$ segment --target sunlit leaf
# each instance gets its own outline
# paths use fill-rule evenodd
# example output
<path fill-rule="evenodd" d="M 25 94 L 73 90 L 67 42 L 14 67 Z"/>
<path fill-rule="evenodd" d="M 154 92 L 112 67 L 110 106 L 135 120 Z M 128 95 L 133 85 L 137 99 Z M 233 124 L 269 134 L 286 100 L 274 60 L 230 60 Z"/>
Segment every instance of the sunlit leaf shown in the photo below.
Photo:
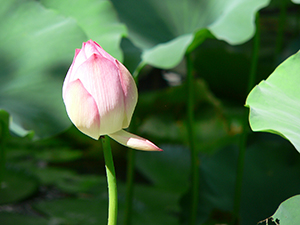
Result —
<path fill-rule="evenodd" d="M 288 139 L 295 147 L 300 152 L 300 120 L 299 116 L 300 106 L 300 91 L 299 87 L 300 79 L 299 73 L 300 67 L 300 54 L 299 52 L 290 57 L 277 67 L 267 80 L 263 81 L 252 90 L 248 96 L 246 104 L 250 109 L 250 124 L 253 131 L 264 131 L 278 134 Z"/>
<path fill-rule="evenodd" d="M 292 2 L 297 3 L 295 4 L 300 4 L 300 0 L 292 0 Z"/>

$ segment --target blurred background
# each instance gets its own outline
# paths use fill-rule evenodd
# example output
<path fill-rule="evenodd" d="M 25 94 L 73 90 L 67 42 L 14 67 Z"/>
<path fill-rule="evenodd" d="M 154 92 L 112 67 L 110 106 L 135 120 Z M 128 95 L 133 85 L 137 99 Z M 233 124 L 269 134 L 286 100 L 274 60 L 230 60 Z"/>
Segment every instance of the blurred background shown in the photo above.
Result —
<path fill-rule="evenodd" d="M 193 68 L 195 148 L 199 156 L 199 194 L 196 224 L 229 224 L 233 217 L 233 213 L 239 144 L 242 134 L 247 134 L 247 140 L 238 225 L 255 224 L 271 216 L 283 200 L 300 193 L 300 155 L 287 140 L 272 134 L 251 132 L 249 126 L 244 126 L 244 113 L 248 110 L 244 106 L 249 90 L 249 76 L 254 67 L 255 84 L 268 77 L 280 63 L 300 49 L 300 7 L 296 1 L 284 0 L 239 0 L 223 2 L 219 0 L 205 1 L 112 0 L 59 0 L 0 0 L 0 123 L 1 172 L 0 203 L 0 225 L 77 225 L 106 224 L 108 198 L 104 162 L 101 143 L 84 135 L 73 126 L 67 117 L 61 95 L 62 83 L 74 56 L 75 48 L 81 48 L 82 43 L 90 39 L 96 41 L 109 53 L 122 62 L 138 79 L 139 99 L 130 128 L 137 134 L 152 141 L 164 150 L 163 152 L 135 152 L 134 169 L 134 183 L 131 224 L 156 225 L 188 224 L 191 189 L 191 161 L 187 123 L 187 70 L 186 55 L 190 56 Z M 118 184 L 119 204 L 119 224 L 124 224 L 127 171 L 129 150 L 111 140 Z M 257 61 L 253 60 L 255 45 L 258 52 Z"/>

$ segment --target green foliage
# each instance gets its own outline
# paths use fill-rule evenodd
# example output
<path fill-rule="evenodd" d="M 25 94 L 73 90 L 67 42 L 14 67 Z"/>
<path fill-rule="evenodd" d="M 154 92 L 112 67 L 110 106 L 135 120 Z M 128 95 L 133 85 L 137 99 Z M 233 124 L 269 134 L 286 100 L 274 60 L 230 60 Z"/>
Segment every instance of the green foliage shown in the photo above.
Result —
<path fill-rule="evenodd" d="M 78 224 L 95 225 L 100 223 L 105 224 L 107 220 L 106 210 L 105 210 L 107 203 L 106 199 L 102 199 L 95 198 L 97 199 L 66 199 L 51 201 L 44 201 L 40 202 L 34 206 L 36 209 L 50 217 L 55 219 L 55 221 L 58 221 L 58 224 L 69 224 L 73 225 Z"/>
<path fill-rule="evenodd" d="M 0 73 L 0 109 L 6 110 L 12 118 L 10 129 L 18 135 L 24 136 L 33 130 L 36 138 L 44 138 L 59 133 L 70 126 L 70 121 L 66 114 L 61 95 L 62 82 L 74 55 L 75 49 L 81 47 L 82 42 L 92 38 L 102 44 L 105 49 L 117 58 L 122 59 L 122 53 L 119 47 L 120 40 L 126 33 L 125 27 L 118 22 L 113 9 L 109 1 L 69 1 L 42 1 L 43 5 L 39 1 L 27 0 L 23 1 L 15 0 L 11 1 L 4 1 L 1 6 L 0 16 L 1 42 L 0 47 L 1 53 L 0 62 L 1 66 Z M 89 10 L 81 10 L 85 6 L 90 6 Z M 58 10 L 53 12 L 52 7 Z"/>
<path fill-rule="evenodd" d="M 44 8 L 36 1 L 16 1 L 4 1 L 0 15 L 0 28 L 2 31 L 0 35 L 1 62 L 0 81 L 0 108 L 6 110 L 11 115 L 12 119 L 10 125 L 10 129 L 15 133 L 22 136 L 27 135 L 29 131 L 34 130 L 36 137 L 44 137 L 55 134 L 67 128 L 70 124 L 63 105 L 61 97 L 61 85 L 67 66 L 71 61 L 75 45 L 80 46 L 80 42 L 84 40 L 85 36 L 76 24 L 74 20 L 64 17 Z"/>
<path fill-rule="evenodd" d="M 299 207 L 300 201 L 300 196 L 298 195 L 288 199 L 281 204 L 273 216 L 272 215 L 272 220 L 277 222 L 278 224 L 285 225 L 295 225 L 300 223 Z"/>
<path fill-rule="evenodd" d="M 297 85 L 300 81 L 299 72 L 300 67 L 298 62 L 300 58 L 300 54 L 299 52 L 289 58 L 280 65 L 276 69 L 267 80 L 263 81 L 251 91 L 247 99 L 246 104 L 250 109 L 250 122 L 251 128 L 255 131 L 265 131 L 278 134 L 290 140 L 297 150 L 300 151 L 299 135 L 300 135 L 299 113 L 300 108 L 298 103 L 300 99 L 300 90 Z"/>
<path fill-rule="evenodd" d="M 121 37 L 126 35 L 126 27 L 118 22 L 117 16 L 113 7 L 110 1 L 106 0 L 90 0 L 86 1 L 76 0 L 66 0 L 62 1 L 58 0 L 42 0 L 41 2 L 46 8 L 53 9 L 57 10 L 61 15 L 74 19 L 78 25 L 84 32 L 88 38 L 100 43 L 103 48 L 110 54 L 122 62 L 122 54 L 120 46 Z M 82 46 L 77 46 L 78 49 Z"/>
<path fill-rule="evenodd" d="M 3 182 L 1 183 L 0 196 L 0 204 L 16 202 L 24 199 L 36 192 L 38 185 L 36 181 L 25 173 L 8 170 L 6 171 L 5 172 Z"/>
<path fill-rule="evenodd" d="M 0 212 L 0 222 L 1 224 L 10 225 L 22 224 L 27 225 L 42 225 L 49 224 L 47 220 L 43 218 L 37 217 L 39 216 L 34 216 L 22 215 L 14 213 L 6 213 Z M 55 224 L 57 224 L 56 222 Z"/>
<path fill-rule="evenodd" d="M 2 110 L 0 110 L 0 141 L 1 145 L 2 143 L 7 141 L 9 134 L 9 115 L 6 111 Z"/>
<path fill-rule="evenodd" d="M 132 225 L 177 225 L 186 224 L 189 210 L 191 190 L 190 183 L 190 165 L 186 121 L 187 90 L 183 57 L 187 53 L 191 54 L 194 71 L 196 148 L 199 154 L 199 178 L 200 182 L 197 217 L 197 224 L 227 224 L 231 222 L 238 155 L 238 141 L 243 131 L 242 120 L 252 49 L 251 39 L 255 30 L 254 21 L 257 11 L 267 6 L 266 11 L 261 11 L 261 45 L 257 80 L 265 79 L 274 68 L 278 60 L 285 58 L 300 48 L 296 18 L 294 8 L 290 9 L 284 28 L 287 33 L 281 47 L 285 51 L 274 54 L 278 21 L 278 11 L 281 1 L 270 4 L 268 0 L 210 0 L 167 1 L 99 0 L 78 1 L 64 0 L 15 0 L 1 2 L 0 13 L 0 51 L 0 132 L 1 162 L 3 182 L 0 181 L 0 224 L 8 225 L 71 224 L 105 224 L 107 220 L 107 185 L 100 143 L 86 137 L 73 127 L 60 135 L 41 141 L 32 142 L 32 138 L 44 138 L 58 134 L 70 126 L 61 97 L 61 88 L 64 77 L 71 63 L 75 48 L 80 48 L 83 41 L 94 39 L 112 55 L 122 61 L 133 72 L 136 68 L 140 69 L 146 64 L 139 77 L 139 101 L 133 119 L 139 135 L 143 136 L 162 147 L 164 152 L 136 152 L 132 218 Z M 299 193 L 300 156 L 287 141 L 274 135 L 258 133 L 250 135 L 246 152 L 239 225 L 252 225 L 269 217 L 284 200 Z M 271 131 L 287 138 L 298 148 L 298 90 L 299 52 L 282 63 L 267 80 L 262 82 L 250 93 L 247 102 L 251 110 L 250 117 L 251 126 L 254 130 Z M 119 209 L 119 224 L 123 224 L 125 211 L 126 149 L 113 142 L 113 150 L 118 181 Z M 298 196 L 283 202 L 272 218 L 279 219 L 280 224 L 298 224 Z M 179 80 L 174 87 L 168 75 Z M 287 7 L 298 7 L 287 0 Z M 163 71 L 154 67 L 169 69 Z"/>
<path fill-rule="evenodd" d="M 181 61 L 187 50 L 191 51 L 202 43 L 206 39 L 214 36 L 220 40 L 224 40 L 231 44 L 240 44 L 248 40 L 253 36 L 255 29 L 253 21 L 256 13 L 258 10 L 268 5 L 269 0 L 263 0 L 241 1 L 243 0 L 225 2 L 221 0 L 212 0 L 208 2 L 204 0 L 195 1 L 191 0 L 185 1 L 175 0 L 167 0 L 163 1 L 155 0 L 138 1 L 130 0 L 121 1 L 113 0 L 115 6 L 120 18 L 127 26 L 129 30 L 129 37 L 135 45 L 142 49 L 142 61 L 147 64 L 157 67 L 167 69 L 175 67 Z"/>

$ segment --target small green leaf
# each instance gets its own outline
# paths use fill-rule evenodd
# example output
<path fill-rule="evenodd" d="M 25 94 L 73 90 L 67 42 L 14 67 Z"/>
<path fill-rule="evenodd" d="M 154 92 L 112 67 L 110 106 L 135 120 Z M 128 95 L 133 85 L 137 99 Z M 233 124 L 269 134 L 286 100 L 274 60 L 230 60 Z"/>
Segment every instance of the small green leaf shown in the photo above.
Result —
<path fill-rule="evenodd" d="M 272 217 L 273 221 L 275 221 L 278 223 L 276 224 L 285 225 L 299 225 L 300 223 L 300 207 L 299 209 L 300 203 L 300 195 L 295 195 L 297 196 L 292 197 L 281 203 L 279 207 L 276 211 L 274 215 Z"/>

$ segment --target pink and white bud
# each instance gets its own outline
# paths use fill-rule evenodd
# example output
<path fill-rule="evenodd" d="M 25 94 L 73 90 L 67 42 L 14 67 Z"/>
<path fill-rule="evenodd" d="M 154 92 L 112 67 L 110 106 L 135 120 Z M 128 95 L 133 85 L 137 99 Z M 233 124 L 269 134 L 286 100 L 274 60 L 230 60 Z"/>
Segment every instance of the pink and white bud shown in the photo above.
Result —
<path fill-rule="evenodd" d="M 137 88 L 132 76 L 125 66 L 102 49 L 96 42 L 90 40 L 83 44 L 81 49 L 76 49 L 74 58 L 65 78 L 63 85 L 63 99 L 66 107 L 67 113 L 72 122 L 80 131 L 96 140 L 102 135 L 109 135 L 120 131 L 129 126 L 138 98 Z"/>

